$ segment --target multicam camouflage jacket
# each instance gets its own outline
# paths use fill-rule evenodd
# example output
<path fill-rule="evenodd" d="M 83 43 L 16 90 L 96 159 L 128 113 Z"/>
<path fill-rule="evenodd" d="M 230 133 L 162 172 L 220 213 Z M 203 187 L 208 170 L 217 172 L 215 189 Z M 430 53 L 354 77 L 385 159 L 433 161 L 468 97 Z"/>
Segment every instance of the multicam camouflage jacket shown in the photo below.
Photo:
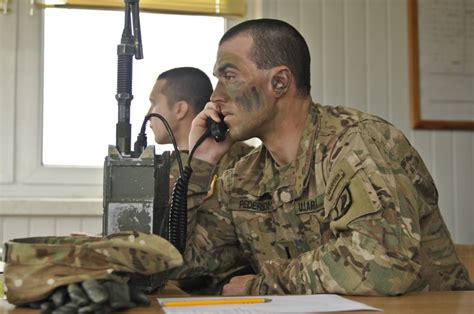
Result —
<path fill-rule="evenodd" d="M 382 119 L 349 108 L 312 105 L 306 122 L 296 161 L 279 168 L 263 145 L 239 161 L 233 169 L 225 172 L 218 184 L 219 206 L 201 214 L 191 207 L 189 212 L 193 215 L 207 214 L 198 224 L 189 229 L 194 269 L 188 272 L 203 273 L 232 269 L 237 251 L 247 259 L 257 274 L 248 286 L 248 294 L 303 294 L 332 293 L 362 295 L 394 295 L 423 290 L 473 289 L 467 272 L 457 257 L 448 231 L 437 204 L 438 194 L 432 178 L 419 155 L 400 131 Z M 203 197 L 207 192 L 212 166 L 202 161 L 196 161 L 190 189 L 192 195 L 189 199 Z"/>
<path fill-rule="evenodd" d="M 218 221 L 218 217 L 214 215 L 213 210 L 219 206 L 217 198 L 217 193 L 212 193 L 218 177 L 222 175 L 225 170 L 232 168 L 239 159 L 249 153 L 254 147 L 248 145 L 242 142 L 236 142 L 230 149 L 221 159 L 216 167 L 215 176 L 210 178 L 212 180 L 210 193 L 206 190 L 210 186 L 206 184 L 205 194 L 201 197 L 193 198 L 188 200 L 188 206 L 193 209 L 188 215 L 188 230 L 194 230 L 196 233 L 188 232 L 188 238 L 186 248 L 183 255 L 184 263 L 183 267 L 175 268 L 170 275 L 170 279 L 180 279 L 180 287 L 189 292 L 199 289 L 199 294 L 214 294 L 219 290 L 228 277 L 238 273 L 246 268 L 248 264 L 242 255 L 237 243 L 222 249 L 223 254 L 219 253 L 220 248 L 215 252 L 216 257 L 204 265 L 196 253 L 211 247 L 215 249 L 215 245 L 219 245 L 220 241 L 228 242 L 227 237 L 220 238 L 220 233 L 215 235 L 220 239 L 216 242 L 208 243 L 210 237 L 207 233 L 207 229 L 211 224 L 213 232 L 218 230 L 221 223 Z M 175 181 L 179 178 L 179 171 L 175 156 L 173 153 L 170 170 L 170 190 L 174 185 Z M 181 150 L 181 156 L 183 164 L 187 164 L 188 156 L 187 152 Z M 189 191 L 202 190 L 201 185 L 197 186 L 190 182 L 189 187 Z M 192 168 L 196 166 L 196 161 L 199 165 L 199 160 L 192 160 Z M 209 178 L 204 178 L 207 183 Z"/>

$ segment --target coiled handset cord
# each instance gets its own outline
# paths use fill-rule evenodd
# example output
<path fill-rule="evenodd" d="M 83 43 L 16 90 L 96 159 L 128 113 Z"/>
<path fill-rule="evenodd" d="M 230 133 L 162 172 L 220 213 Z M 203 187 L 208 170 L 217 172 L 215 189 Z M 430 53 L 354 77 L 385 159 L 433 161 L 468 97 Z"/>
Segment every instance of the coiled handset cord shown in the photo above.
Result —
<path fill-rule="evenodd" d="M 211 134 L 209 130 L 206 131 L 198 140 L 191 151 L 188 159 L 188 163 L 181 175 L 175 183 L 173 188 L 170 212 L 169 221 L 169 230 L 168 228 L 169 241 L 183 254 L 186 246 L 187 230 L 187 198 L 188 184 L 193 170 L 191 166 L 191 161 L 194 153 L 197 147 Z"/>
<path fill-rule="evenodd" d="M 164 117 L 156 113 L 151 113 L 145 116 L 141 129 L 134 146 L 136 152 L 143 151 L 147 144 L 145 129 L 146 129 L 146 124 L 150 118 L 155 117 L 159 118 L 164 124 L 175 150 L 180 174 L 180 176 L 174 185 L 172 193 L 169 215 L 168 238 L 169 242 L 177 248 L 181 254 L 183 254 L 186 246 L 187 230 L 187 195 L 188 185 L 192 172 L 191 162 L 195 151 L 200 144 L 209 136 L 211 135 L 211 131 L 207 128 L 205 133 L 200 137 L 190 152 L 188 159 L 188 164 L 183 170 L 183 166 L 181 158 L 174 135 L 168 123 Z"/>

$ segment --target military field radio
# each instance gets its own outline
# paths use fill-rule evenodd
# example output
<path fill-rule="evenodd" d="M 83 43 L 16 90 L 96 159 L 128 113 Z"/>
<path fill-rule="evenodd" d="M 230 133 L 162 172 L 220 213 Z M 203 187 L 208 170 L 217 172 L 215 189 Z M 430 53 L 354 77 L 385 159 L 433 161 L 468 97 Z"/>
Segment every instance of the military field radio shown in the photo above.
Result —
<path fill-rule="evenodd" d="M 192 170 L 190 163 L 195 150 L 206 137 L 210 136 L 217 141 L 223 141 L 228 128 L 223 121 L 217 123 L 209 118 L 206 122 L 207 130 L 198 140 L 189 155 L 187 167 L 183 167 L 178 148 L 170 127 L 164 118 L 160 114 L 152 113 L 145 116 L 140 132 L 134 145 L 134 151 L 131 150 L 131 137 L 130 108 L 133 97 L 132 92 L 132 80 L 133 58 L 143 59 L 139 15 L 139 0 L 124 0 L 125 8 L 125 21 L 120 44 L 117 48 L 118 62 L 116 99 L 118 103 L 118 121 L 116 125 L 116 146 L 109 145 L 108 154 L 105 158 L 104 167 L 103 192 L 103 234 L 106 235 L 122 231 L 138 231 L 160 235 L 171 243 L 183 254 L 185 249 L 187 228 L 187 189 Z M 161 155 L 156 155 L 154 146 L 147 146 L 146 132 L 146 122 L 152 118 L 159 118 L 164 124 L 169 134 L 176 153 L 176 159 L 180 172 L 180 176 L 174 186 L 170 205 L 169 184 L 169 173 L 171 160 L 169 152 L 165 152 Z M 150 276 L 136 276 L 131 280 L 140 289 L 150 292 L 165 285 L 167 278 L 167 273 L 160 273 Z"/>
<path fill-rule="evenodd" d="M 130 108 L 133 97 L 132 92 L 132 80 L 133 58 L 142 59 L 143 55 L 139 16 L 139 0 L 124 0 L 125 10 L 125 21 L 120 44 L 117 47 L 118 62 L 116 99 L 118 103 L 118 121 L 116 125 L 116 145 L 109 145 L 108 154 L 105 158 L 104 167 L 103 190 L 103 234 L 106 235 L 122 231 L 133 230 L 156 234 L 168 239 L 169 195 L 169 175 L 170 153 L 166 152 L 156 156 L 154 146 L 146 146 L 146 136 L 143 127 L 132 152 L 131 147 L 131 137 Z M 143 276 L 132 279 L 139 288 L 149 292 L 164 285 L 167 274 L 161 273 L 150 276 Z"/>

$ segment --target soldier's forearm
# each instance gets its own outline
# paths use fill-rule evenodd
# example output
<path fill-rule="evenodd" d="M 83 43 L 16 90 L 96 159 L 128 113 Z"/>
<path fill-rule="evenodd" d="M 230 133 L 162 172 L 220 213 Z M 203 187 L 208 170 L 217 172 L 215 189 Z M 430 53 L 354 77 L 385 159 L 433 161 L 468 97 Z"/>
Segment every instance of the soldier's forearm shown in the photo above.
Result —
<path fill-rule="evenodd" d="M 413 286 L 420 268 L 419 264 L 405 256 L 392 254 L 379 244 L 371 243 L 367 246 L 374 248 L 370 251 L 364 249 L 356 244 L 353 240 L 366 242 L 371 240 L 353 232 L 352 236 L 331 241 L 317 249 L 305 253 L 296 258 L 290 260 L 286 263 L 280 263 L 273 261 L 264 264 L 261 271 L 254 279 L 249 287 L 248 293 L 252 295 L 279 294 L 303 294 L 332 293 L 358 295 L 395 295 L 419 289 Z"/>

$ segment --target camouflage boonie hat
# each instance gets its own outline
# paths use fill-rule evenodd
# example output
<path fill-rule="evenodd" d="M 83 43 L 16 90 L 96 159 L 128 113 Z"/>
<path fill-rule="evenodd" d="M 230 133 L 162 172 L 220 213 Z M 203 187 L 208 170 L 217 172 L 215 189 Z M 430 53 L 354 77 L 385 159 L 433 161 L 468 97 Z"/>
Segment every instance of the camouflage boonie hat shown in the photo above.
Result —
<path fill-rule="evenodd" d="M 182 265 L 182 257 L 176 248 L 166 240 L 156 235 L 137 232 L 120 232 L 103 237 L 77 236 L 55 237 L 38 237 L 15 239 L 5 243 L 4 254 L 5 261 L 4 278 L 7 290 L 6 294 L 9 302 L 18 305 L 40 300 L 46 297 L 57 287 L 90 279 L 114 279 L 114 272 L 137 273 L 147 275 L 167 270 Z"/>

